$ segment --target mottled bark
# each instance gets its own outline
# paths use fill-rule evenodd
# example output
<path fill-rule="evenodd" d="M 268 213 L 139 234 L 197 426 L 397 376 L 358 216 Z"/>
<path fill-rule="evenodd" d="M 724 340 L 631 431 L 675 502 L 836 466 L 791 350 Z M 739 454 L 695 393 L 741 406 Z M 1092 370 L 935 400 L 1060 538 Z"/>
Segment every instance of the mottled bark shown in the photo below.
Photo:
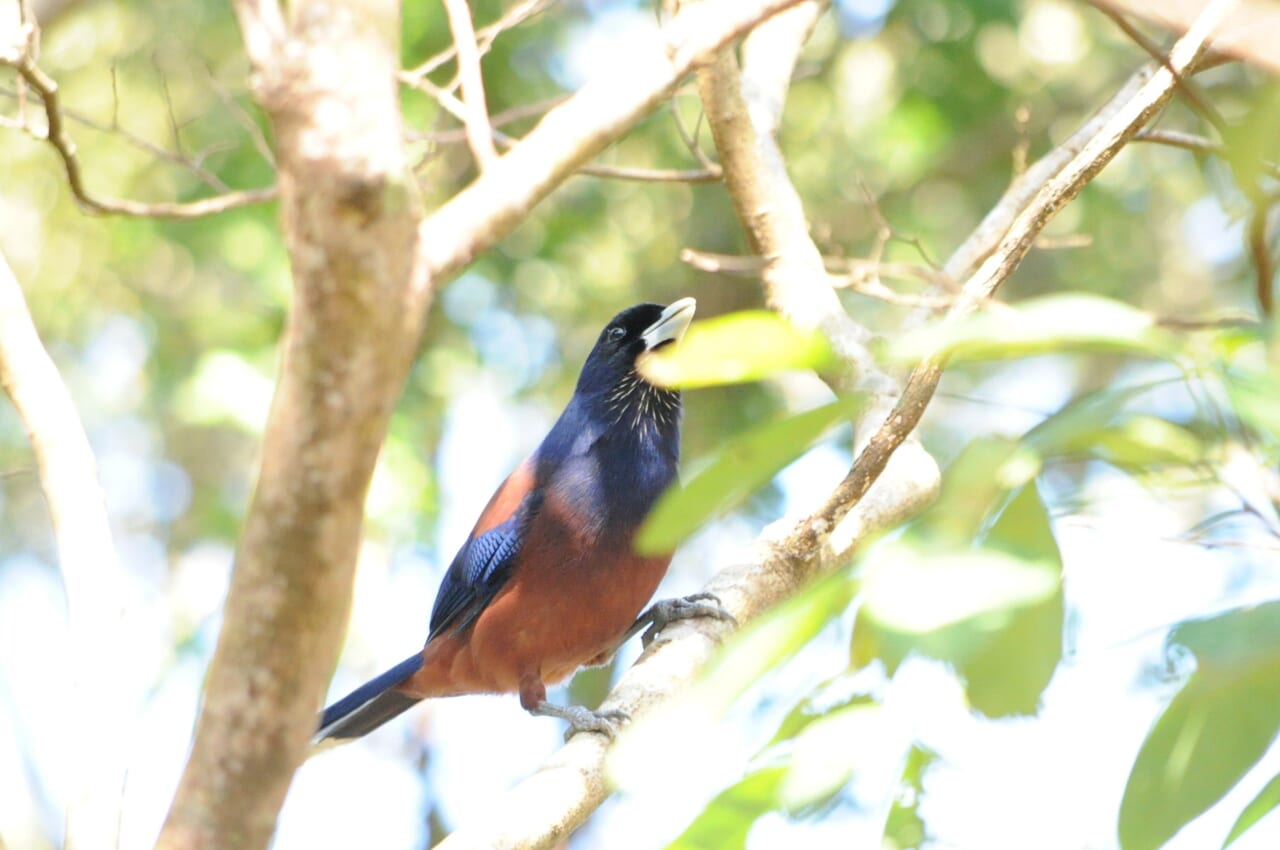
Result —
<path fill-rule="evenodd" d="M 255 70 L 254 89 L 272 121 L 278 145 L 282 216 L 295 282 L 279 380 L 265 431 L 259 477 L 245 523 L 192 753 L 158 846 L 167 848 L 261 848 L 267 846 L 294 769 L 304 759 L 315 718 L 345 631 L 365 496 L 389 418 L 407 373 L 422 324 L 427 289 L 413 286 L 411 274 L 419 214 L 406 165 L 395 75 L 399 25 L 396 2 L 294 3 L 288 24 L 269 6 L 239 8 Z"/>

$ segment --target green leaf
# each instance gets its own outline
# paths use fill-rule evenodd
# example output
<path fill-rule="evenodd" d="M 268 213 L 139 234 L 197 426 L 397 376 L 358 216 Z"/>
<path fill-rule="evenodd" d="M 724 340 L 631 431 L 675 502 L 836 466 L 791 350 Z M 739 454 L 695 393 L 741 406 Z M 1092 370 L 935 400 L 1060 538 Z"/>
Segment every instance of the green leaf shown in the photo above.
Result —
<path fill-rule="evenodd" d="M 690 328 L 682 342 L 641 358 L 638 368 L 645 377 L 659 385 L 689 388 L 756 381 L 781 371 L 824 368 L 834 361 L 830 346 L 819 333 L 799 329 L 769 311 L 742 311 L 696 323 Z"/>
<path fill-rule="evenodd" d="M 1246 108 L 1242 110 L 1239 119 L 1224 127 L 1223 140 L 1227 148 L 1227 158 L 1239 186 L 1247 190 L 1270 176 L 1265 169 L 1267 163 L 1274 160 L 1277 140 L 1280 136 L 1280 83 L 1269 79 L 1265 84 L 1249 89 Z"/>
<path fill-rule="evenodd" d="M 1237 819 L 1224 842 L 1223 847 L 1228 847 L 1265 816 L 1280 806 L 1280 775 L 1273 777 L 1245 808 Z"/>
<path fill-rule="evenodd" d="M 1013 440 L 1002 438 L 987 438 L 971 441 L 947 468 L 939 497 L 935 503 L 911 525 L 911 536 L 936 546 L 968 544 L 979 534 L 995 512 L 1008 499 L 1008 493 L 1032 480 L 1041 470 L 1041 456 Z"/>
<path fill-rule="evenodd" d="M 777 792 L 786 774 L 786 767 L 771 766 L 755 770 L 716 796 L 686 830 L 668 846 L 669 850 L 730 850 L 745 847 L 747 837 L 754 822 L 762 815 L 772 810 L 776 806 Z"/>
<path fill-rule="evenodd" d="M 1211 670 L 1246 670 L 1260 664 L 1268 665 L 1280 657 L 1280 600 L 1233 609 L 1215 616 L 1182 622 L 1172 630 L 1168 641 L 1170 645 L 1183 646 L 1192 651 L 1198 662 L 1198 671 Z"/>
<path fill-rule="evenodd" d="M 905 336 L 891 347 L 894 356 L 911 362 L 941 354 L 956 360 L 986 360 L 1015 358 L 1068 350 L 1115 351 L 1158 357 L 1171 357 L 1179 351 L 1178 339 L 1157 327 L 1149 314 L 1120 302 L 1094 295 L 1081 293 L 1064 293 L 1027 300 L 1010 309 L 977 313 L 956 321 L 944 321 L 923 327 Z"/>
<path fill-rule="evenodd" d="M 1273 374 L 1259 370 L 1243 369 L 1234 369 L 1225 372 L 1223 376 L 1230 400 L 1241 419 L 1253 429 L 1274 442 L 1280 442 L 1280 378 Z"/>
<path fill-rule="evenodd" d="M 757 761 L 763 765 L 749 772 L 746 777 L 722 791 L 670 847 L 675 848 L 708 848 L 741 847 L 754 821 L 769 811 L 782 810 L 793 816 L 804 816 L 828 801 L 843 789 L 859 766 L 877 759 L 877 753 L 894 740 L 885 731 L 883 709 L 875 702 L 862 698 L 830 709 L 807 722 L 794 740 L 781 745 L 769 744 Z"/>
<path fill-rule="evenodd" d="M 1155 850 L 1176 834 L 1180 829 L 1223 797 L 1270 747 L 1280 726 L 1280 602 L 1271 602 L 1180 625 L 1172 633 L 1169 640 L 1193 651 L 1198 667 L 1147 734 L 1129 777 L 1120 811 L 1119 833 L 1123 850 Z"/>
<path fill-rule="evenodd" d="M 1016 492 L 980 541 L 986 547 L 1012 553 L 1032 563 L 1047 564 L 1055 579 L 1053 592 L 1010 611 L 1004 628 L 960 665 L 971 705 L 988 716 L 1035 713 L 1041 695 L 1051 679 L 1061 659 L 1065 608 L 1061 581 L 1062 561 L 1047 511 L 1035 485 L 1031 483 Z"/>
<path fill-rule="evenodd" d="M 911 747 L 906 758 L 900 782 L 901 790 L 891 809 L 885 825 L 882 847 L 903 850 L 921 847 L 928 837 L 928 830 L 919 809 L 924 792 L 924 776 L 937 757 L 936 753 L 916 743 Z"/>
<path fill-rule="evenodd" d="M 1021 442 L 1042 457 L 1090 455 L 1125 468 L 1142 468 L 1159 464 L 1193 464 L 1205 459 L 1208 450 L 1190 430 L 1158 417 L 1127 412 L 1124 407 L 1139 395 L 1153 388 L 1153 383 L 1094 392 L 1073 400 L 1025 434 Z"/>
<path fill-rule="evenodd" d="M 881 628 L 910 638 L 921 646 L 930 644 L 930 639 L 952 626 L 982 622 L 982 626 L 969 632 L 947 633 L 944 645 L 951 646 L 963 633 L 980 642 L 985 640 L 984 633 L 998 629 L 1008 610 L 1051 596 L 1058 582 L 1052 563 L 1031 561 L 995 550 L 950 553 L 932 549 L 902 545 L 889 547 L 869 566 L 865 581 L 864 616 L 872 618 Z M 945 652 L 955 660 L 964 655 L 953 648 Z"/>
<path fill-rule="evenodd" d="M 728 732 L 721 721 L 729 708 L 761 676 L 799 651 L 851 605 L 856 586 L 847 574 L 840 572 L 824 577 L 795 596 L 760 616 L 728 639 L 722 652 L 707 665 L 697 682 L 672 699 L 637 720 L 621 736 L 609 753 L 608 768 L 611 780 L 620 787 L 636 789 L 663 778 L 670 769 L 670 752 L 684 749 L 715 753 L 718 746 L 737 747 L 740 743 L 724 740 Z"/>
<path fill-rule="evenodd" d="M 928 527 L 910 530 L 904 538 L 875 548 L 864 565 L 864 596 L 854 631 L 852 650 L 854 662 L 860 665 L 878 657 L 892 673 L 909 654 L 916 653 L 952 664 L 964 681 L 972 705 L 990 716 L 1033 712 L 1060 658 L 1064 614 L 1061 584 L 1061 560 L 1046 511 L 1032 483 L 1019 488 L 988 527 L 976 535 L 977 548 L 957 549 L 953 539 Z"/>
<path fill-rule="evenodd" d="M 1145 415 L 1134 415 L 1128 417 L 1114 427 L 1082 435 L 1082 441 L 1100 457 L 1119 466 L 1139 468 L 1160 464 L 1194 464 L 1205 458 L 1206 450 L 1198 438 L 1187 429 L 1163 419 Z"/>
<path fill-rule="evenodd" d="M 788 769 L 778 792 L 778 804 L 790 811 L 798 811 L 828 800 L 845 786 L 860 763 L 879 760 L 872 753 L 883 748 L 892 739 L 886 733 L 883 710 L 879 705 L 873 703 L 854 705 L 831 711 L 805 728 L 796 738 L 790 754 Z"/>
<path fill-rule="evenodd" d="M 730 637 L 721 653 L 711 661 L 697 684 L 687 692 L 692 697 L 706 700 L 722 712 L 763 674 L 799 651 L 835 618 L 847 610 L 853 599 L 856 583 L 843 573 L 835 573 L 816 582 L 796 596 L 773 608 Z"/>
<path fill-rule="evenodd" d="M 854 693 L 830 705 L 819 705 L 812 695 L 798 702 L 784 719 L 768 745 L 773 745 L 792 739 L 802 732 L 809 725 L 832 711 L 848 707 L 876 704 L 876 700 L 872 695 L 864 693 Z"/>
<path fill-rule="evenodd" d="M 1071 400 L 1023 435 L 1022 442 L 1044 457 L 1074 453 L 1080 445 L 1079 435 L 1096 433 L 1112 424 L 1136 397 L 1173 381 L 1165 380 L 1116 388 L 1107 387 L 1087 393 Z"/>
<path fill-rule="evenodd" d="M 669 552 L 710 519 L 735 507 L 806 451 L 836 423 L 850 418 L 857 407 L 852 400 L 845 399 L 793 416 L 758 426 L 730 439 L 715 459 L 680 488 L 671 488 L 660 498 L 637 535 L 635 548 L 642 553 Z"/>

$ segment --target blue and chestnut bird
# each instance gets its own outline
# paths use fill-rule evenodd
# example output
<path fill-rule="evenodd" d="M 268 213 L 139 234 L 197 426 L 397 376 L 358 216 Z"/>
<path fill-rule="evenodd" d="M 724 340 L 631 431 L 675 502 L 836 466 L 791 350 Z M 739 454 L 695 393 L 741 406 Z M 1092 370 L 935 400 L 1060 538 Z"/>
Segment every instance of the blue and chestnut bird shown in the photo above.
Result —
<path fill-rule="evenodd" d="M 656 500 L 677 478 L 681 419 L 680 392 L 651 385 L 636 369 L 639 356 L 680 340 L 693 318 L 695 301 L 685 297 L 666 307 L 643 303 L 621 312 L 604 328 L 586 361 L 571 400 L 538 449 L 499 486 L 451 564 L 438 591 L 424 648 L 324 710 L 316 740 L 363 736 L 422 699 L 476 693 L 518 693 L 523 707 L 533 714 L 556 716 L 570 722 L 570 732 L 592 730 L 612 735 L 619 716 L 548 703 L 545 690 L 582 667 L 605 663 L 622 642 L 644 626 L 687 616 L 729 616 L 705 598 L 657 605 L 640 615 L 667 570 L 672 555 L 637 554 L 632 540 Z"/>

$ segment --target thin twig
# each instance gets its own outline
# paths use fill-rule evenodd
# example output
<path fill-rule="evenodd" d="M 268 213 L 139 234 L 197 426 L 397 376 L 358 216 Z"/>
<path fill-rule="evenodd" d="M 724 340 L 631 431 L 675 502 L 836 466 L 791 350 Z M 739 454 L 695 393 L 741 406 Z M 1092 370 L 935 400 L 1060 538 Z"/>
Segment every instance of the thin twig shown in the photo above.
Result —
<path fill-rule="evenodd" d="M 1261 328 L 1262 323 L 1255 318 L 1248 316 L 1223 316 L 1212 318 L 1191 318 L 1176 316 L 1148 314 L 1155 325 L 1172 330 L 1190 331 L 1217 330 L 1228 328 L 1256 329 Z"/>
<path fill-rule="evenodd" d="M 679 110 L 678 99 L 674 97 L 668 103 L 668 107 L 677 131 L 686 147 L 702 165 L 708 171 L 720 168 L 703 149 L 696 139 L 696 129 L 691 132 L 684 122 Z"/>
<path fill-rule="evenodd" d="M 580 167 L 577 173 L 589 176 L 645 182 L 673 182 L 696 183 L 714 182 L 721 179 L 720 167 L 712 163 L 710 168 L 683 170 L 670 170 L 596 164 L 586 164 Z M 423 78 L 419 83 L 419 88 L 436 99 L 445 111 L 465 122 L 466 106 L 454 95 Z M 509 149 L 518 144 L 519 140 L 490 126 L 491 139 L 504 149 Z"/>
<path fill-rule="evenodd" d="M 479 53 L 469 7 L 466 0 L 443 0 L 455 46 L 458 65 L 458 75 L 461 85 L 462 118 L 467 135 L 469 146 L 480 170 L 486 170 L 498 157 L 489 120 Z"/>
<path fill-rule="evenodd" d="M 181 156 L 138 135 L 117 124 L 114 118 L 112 124 L 103 124 L 80 112 L 63 106 L 62 111 L 65 120 L 95 131 L 114 135 L 133 147 L 149 155 L 187 170 L 207 185 L 219 192 L 230 191 L 225 183 L 214 174 L 206 169 L 196 160 Z M 47 141 L 44 131 L 31 128 L 30 122 L 16 121 L 0 118 L 4 125 L 25 132 L 41 141 Z M 201 159 L 214 151 L 227 149 L 228 145 L 216 145 L 197 154 Z M 0 88 L 0 97 L 13 99 L 18 95 L 14 90 Z"/>
<path fill-rule="evenodd" d="M 940 272 L 929 267 L 903 263 L 856 259 L 824 257 L 822 262 L 831 276 L 828 283 L 835 288 L 847 288 L 880 300 L 901 306 L 924 307 L 935 309 L 949 306 L 954 298 L 896 292 L 879 281 L 881 276 L 899 279 L 917 280 L 935 284 L 945 289 L 954 290 L 959 286 Z M 694 268 L 705 272 L 745 277 L 760 277 L 768 264 L 768 260 L 758 256 L 727 255 L 684 248 L 679 255 L 680 260 Z"/>
<path fill-rule="evenodd" d="M 1268 241 L 1268 224 L 1270 209 L 1262 198 L 1256 196 L 1248 224 L 1246 240 L 1255 271 L 1255 288 L 1256 296 L 1262 315 L 1271 316 L 1274 308 L 1274 293 L 1276 266 Z"/>
<path fill-rule="evenodd" d="M 722 170 L 713 163 L 711 168 L 688 169 L 684 170 L 655 169 L 597 164 L 588 164 L 579 169 L 579 174 L 590 176 L 642 182 L 662 182 L 703 183 L 716 182 L 722 179 Z"/>
<path fill-rule="evenodd" d="M 475 32 L 478 54 L 482 56 L 487 53 L 496 39 L 503 33 L 524 23 L 549 8 L 556 0 L 523 0 L 513 6 L 496 21 Z M 410 70 L 402 72 L 399 77 L 403 83 L 414 86 L 432 72 L 454 58 L 457 54 L 456 43 Z"/>
<path fill-rule="evenodd" d="M 215 197 L 189 202 L 167 202 L 147 203 L 122 199 L 100 198 L 90 195 L 85 184 L 75 145 L 66 130 L 66 115 L 61 105 L 58 84 L 36 65 L 29 46 L 13 51 L 0 53 L 0 64 L 14 68 L 20 76 L 40 97 L 44 105 L 46 125 L 43 131 L 29 124 L 21 128 L 34 137 L 50 143 L 61 158 L 72 194 L 81 208 L 94 213 L 156 218 L 192 219 L 274 199 L 277 193 L 276 187 L 232 192 Z M 200 174 L 199 166 L 185 162 L 193 170 Z"/>
<path fill-rule="evenodd" d="M 1012 173 L 1015 178 L 1022 175 L 1027 169 L 1030 147 L 1029 123 L 1030 119 L 1030 109 L 1025 103 L 1018 106 L 1014 114 L 1014 122 L 1017 141 L 1013 149 L 1013 160 Z"/>
<path fill-rule="evenodd" d="M 860 175 L 856 179 L 856 183 L 867 207 L 868 212 L 876 225 L 876 234 L 868 259 L 872 262 L 880 262 L 890 242 L 898 242 L 912 246 L 927 265 L 937 271 L 940 267 L 920 238 L 914 235 L 908 236 L 900 234 L 892 226 L 881 210 L 876 195 Z M 954 290 L 958 286 L 954 279 L 943 275 L 939 280 Z"/>
<path fill-rule="evenodd" d="M 1227 147 L 1223 144 L 1201 136 L 1180 131 L 1155 128 L 1148 128 L 1139 133 L 1133 140 L 1178 148 L 1194 152 L 1226 158 L 1229 154 Z M 1259 165 L 1269 176 L 1280 179 L 1280 164 L 1264 161 Z"/>
<path fill-rule="evenodd" d="M 1093 245 L 1094 240 L 1092 234 L 1082 233 L 1071 233 L 1059 235 L 1041 235 L 1035 240 L 1034 247 L 1040 250 L 1051 251 L 1089 247 Z"/>
<path fill-rule="evenodd" d="M 229 91 L 219 82 L 212 66 L 206 63 L 205 67 L 210 85 L 224 106 L 247 133 L 260 156 L 275 170 L 276 164 L 274 153 L 262 129 L 249 113 Z"/>
<path fill-rule="evenodd" d="M 1179 91 L 1188 102 L 1192 109 L 1221 134 L 1225 132 L 1227 125 L 1220 113 L 1203 95 L 1192 81 L 1176 71 L 1170 63 L 1167 52 L 1131 24 L 1124 14 L 1103 4 L 1093 3 L 1095 7 L 1114 22 L 1122 31 L 1154 60 L 1160 63 L 1174 75 Z"/>
<path fill-rule="evenodd" d="M 167 76 L 159 66 L 158 59 L 153 56 L 152 67 L 158 77 L 162 95 L 166 108 L 166 113 L 175 152 L 180 156 L 185 156 L 181 135 L 180 123 L 177 117 L 169 85 Z"/>
<path fill-rule="evenodd" d="M 1192 66 L 1206 48 L 1207 38 L 1231 8 L 1235 0 L 1211 0 L 1190 31 L 1176 43 L 1167 62 L 1161 63 L 1158 70 L 1148 68 L 1136 74 L 1137 92 L 1113 109 L 1104 107 L 1087 126 L 1089 138 L 1082 148 L 1036 192 L 1028 204 L 1018 213 L 997 247 L 965 283 L 960 297 L 948 312 L 947 321 L 955 321 L 984 303 L 1017 267 L 1045 225 L 1078 193 L 1169 100 L 1183 71 Z M 911 372 L 902 396 L 891 415 L 859 454 L 845 479 L 809 522 L 815 540 L 864 496 L 904 439 L 915 429 L 935 390 L 946 363 L 944 355 L 927 358 Z M 960 258 L 966 259 L 973 251 L 962 245 L 947 267 Z"/>
<path fill-rule="evenodd" d="M 110 66 L 110 70 L 112 97 L 112 113 L 111 117 L 110 130 L 115 131 L 120 130 L 119 113 L 120 97 L 119 97 L 117 69 L 114 61 Z"/>

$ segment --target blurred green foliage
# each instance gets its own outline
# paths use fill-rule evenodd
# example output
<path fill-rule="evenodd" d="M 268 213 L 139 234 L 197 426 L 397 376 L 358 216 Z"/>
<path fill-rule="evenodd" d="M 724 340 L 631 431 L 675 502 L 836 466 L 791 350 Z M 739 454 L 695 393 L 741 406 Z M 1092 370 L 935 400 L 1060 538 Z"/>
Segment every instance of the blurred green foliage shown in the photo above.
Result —
<path fill-rule="evenodd" d="M 757 818 L 779 809 L 792 819 L 821 818 L 850 787 L 888 712 L 880 695 L 906 658 L 934 658 L 953 670 L 974 710 L 990 716 L 1034 713 L 1063 656 L 1063 628 L 1072 615 L 1056 533 L 1063 513 L 1087 509 L 1100 467 L 1130 475 L 1155 499 L 1190 499 L 1186 524 L 1212 543 L 1225 492 L 1236 493 L 1239 464 L 1265 479 L 1280 461 L 1280 341 L 1258 314 L 1255 271 L 1244 245 L 1244 223 L 1260 195 L 1274 198 L 1280 86 L 1255 69 L 1227 63 L 1196 78 L 1227 124 L 1225 160 L 1153 144 L 1131 146 L 1056 219 L 1045 235 L 1077 247 L 1033 250 L 999 295 L 1015 308 L 901 334 L 916 317 L 903 307 L 843 291 L 849 312 L 888 340 L 898 365 L 940 350 L 956 358 L 923 435 L 949 469 L 940 502 L 894 536 L 862 548 L 850 564 L 742 631 L 677 709 L 677 724 L 710 729 L 768 674 L 832 630 L 847 629 L 847 671 L 813 692 L 791 696 L 790 712 L 740 780 L 721 791 L 672 846 L 743 847 Z M 183 223 L 86 216 L 76 208 L 49 147 L 7 128 L 0 136 L 0 244 L 23 282 L 40 330 L 76 396 L 100 457 L 116 526 L 160 555 L 136 568 L 164 586 L 170 565 L 204 544 L 234 545 L 248 496 L 291 287 L 274 204 Z M 1051 0 L 903 0 L 884 4 L 838 3 L 814 31 L 791 91 L 780 140 L 820 248 L 832 258 L 865 256 L 885 221 L 893 229 L 884 260 L 935 263 L 965 237 L 1009 183 L 1020 145 L 1034 158 L 1065 138 L 1145 57 L 1107 19 L 1084 5 Z M 395 551 L 421 546 L 442 561 L 440 450 L 454 402 L 467 388 L 491 381 L 515 409 L 559 410 L 602 323 L 624 305 L 696 295 L 701 319 L 761 306 L 753 283 L 703 274 L 678 262 L 681 248 L 745 254 L 746 244 L 721 186 L 621 182 L 576 176 L 440 295 L 384 450 L 365 525 L 369 541 Z M 60 83 L 91 193 L 145 200 L 191 199 L 272 182 L 265 123 L 246 89 L 247 66 L 227 3 L 83 0 L 47 23 L 41 65 Z M 1170 634 L 1170 653 L 1190 650 L 1196 666 L 1141 746 L 1120 811 L 1119 838 L 1126 850 L 1159 846 L 1224 794 L 1266 752 L 1280 723 L 1274 605 L 1259 605 L 1184 624 Z M 807 343 L 747 347 L 760 360 L 726 359 L 739 325 L 702 357 L 708 387 L 686 392 L 687 489 L 664 502 L 648 531 L 656 549 L 679 542 L 726 512 L 759 526 L 795 498 L 774 477 L 850 413 L 850 405 L 778 366 L 811 366 L 823 356 Z M 610 14 L 631 25 L 653 13 L 645 3 L 561 3 L 496 40 L 483 65 L 493 115 L 564 96 L 620 36 L 600 33 Z M 17 558 L 54 562 L 47 518 L 20 423 L 0 407 L 0 593 Z M 476 171 L 456 126 L 426 94 L 405 87 L 402 102 L 416 170 L 430 204 L 454 194 Z M 882 833 L 888 845 L 917 848 L 931 840 L 922 802 L 937 758 L 921 741 L 904 741 Z M 607 163 L 693 168 L 670 111 L 660 110 L 601 158 Z M 401 61 L 412 68 L 451 44 L 439 4 L 405 3 Z M 202 656 L 211 648 L 202 626 L 174 613 L 174 651 Z M 693 87 L 685 88 L 672 108 L 711 147 Z M 1277 805 L 1274 780 L 1239 818 L 1232 840 Z M 1175 100 L 1160 126 L 1205 134 L 1195 113 Z M 507 3 L 475 0 L 476 23 L 495 21 Z M 535 108 L 502 126 L 517 137 L 539 119 Z M 3 78 L 0 112 L 15 115 L 14 82 Z M 1264 517 L 1268 504 L 1254 501 L 1227 510 Z M 882 678 L 876 688 L 849 685 L 871 670 Z M 429 79 L 447 85 L 454 67 L 445 62 Z M 1236 318 L 1194 330 L 1180 322 Z M 847 462 L 849 439 L 834 440 Z"/>

